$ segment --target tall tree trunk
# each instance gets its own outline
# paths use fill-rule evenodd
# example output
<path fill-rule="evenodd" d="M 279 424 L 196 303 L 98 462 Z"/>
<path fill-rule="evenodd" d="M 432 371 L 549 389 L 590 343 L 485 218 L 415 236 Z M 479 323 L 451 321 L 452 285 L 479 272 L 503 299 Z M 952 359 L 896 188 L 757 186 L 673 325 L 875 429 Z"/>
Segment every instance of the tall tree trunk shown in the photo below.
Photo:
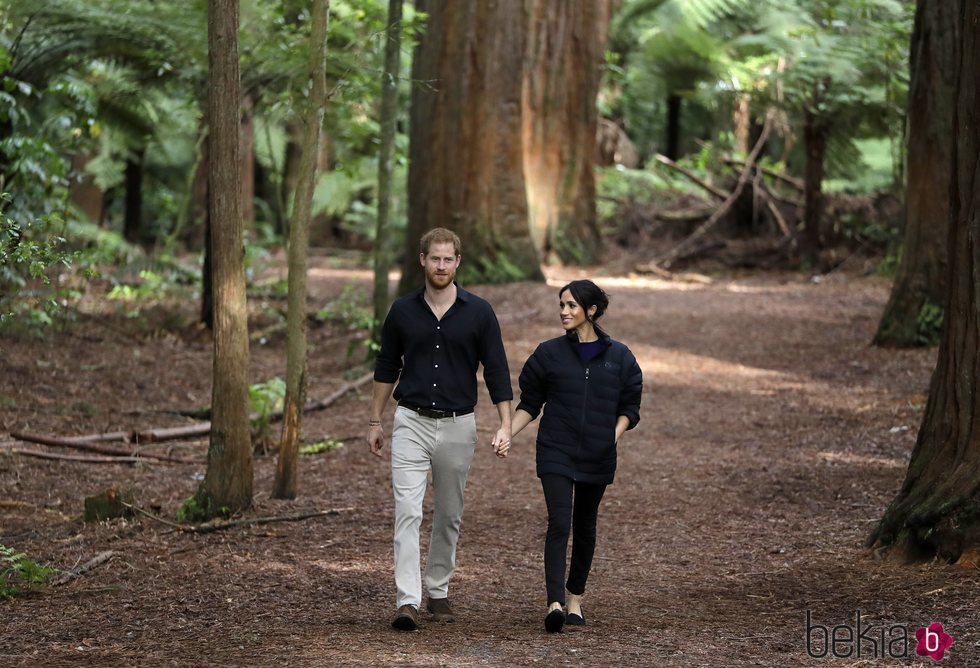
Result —
<path fill-rule="evenodd" d="M 670 94 L 667 99 L 667 118 L 665 136 L 665 155 L 672 160 L 677 160 L 680 153 L 680 127 L 682 103 L 682 98 L 676 94 Z"/>
<path fill-rule="evenodd" d="M 526 27 L 524 0 L 499 0 L 495 2 L 450 2 L 419 0 L 416 7 L 429 16 L 413 60 L 412 80 L 424 82 L 412 89 L 410 140 L 408 249 L 399 289 L 404 292 L 422 283 L 422 272 L 413 243 L 429 228 L 437 226 L 451 227 L 463 240 L 461 282 L 497 282 L 543 278 L 530 234 L 523 168 L 521 102 Z"/>
<path fill-rule="evenodd" d="M 389 0 L 385 52 L 385 62 L 381 85 L 380 126 L 381 130 L 378 173 L 378 200 L 374 250 L 373 321 L 372 339 L 376 341 L 380 340 L 381 329 L 389 304 L 389 281 L 388 276 L 390 264 L 387 235 L 391 212 L 394 151 L 399 108 L 398 101 L 398 84 L 400 76 L 400 61 L 403 0 Z"/>
<path fill-rule="evenodd" d="M 209 144 L 209 200 L 213 273 L 214 315 L 214 350 L 210 440 L 206 475 L 195 497 L 197 516 L 211 516 L 220 512 L 233 512 L 249 507 L 252 500 L 253 475 L 248 406 L 248 364 L 249 358 L 241 208 L 240 137 L 239 0 L 208 0 L 209 61 L 208 92 Z"/>
<path fill-rule="evenodd" d="M 554 2 L 550 0 L 529 0 L 529 18 L 526 66 L 523 93 L 524 170 L 532 238 L 542 260 L 586 264 L 597 262 L 600 246 L 595 207 L 595 178 L 597 119 L 596 98 L 599 90 L 600 72 L 612 6 L 608 0 L 583 0 L 579 2 Z"/>
<path fill-rule="evenodd" d="M 939 558 L 952 562 L 966 556 L 976 561 L 980 544 L 980 374 L 980 242 L 980 161 L 980 86 L 976 74 L 980 69 L 980 5 L 974 0 L 955 1 L 960 32 L 961 55 L 956 98 L 949 217 L 949 293 L 944 303 L 947 316 L 942 331 L 938 358 L 923 419 L 904 484 L 870 538 L 869 543 L 896 550 L 912 558 Z"/>
<path fill-rule="evenodd" d="M 145 148 L 139 147 L 126 161 L 124 174 L 125 190 L 124 221 L 123 231 L 125 239 L 131 243 L 138 243 L 143 241 L 142 218 L 142 190 Z"/>
<path fill-rule="evenodd" d="M 879 345 L 911 346 L 935 343 L 937 332 L 927 324 L 936 320 L 919 317 L 928 309 L 938 309 L 944 302 L 946 291 L 950 177 L 955 135 L 950 110 L 954 108 L 959 61 L 959 26 L 956 6 L 941 0 L 918 0 L 911 52 L 911 80 L 908 99 L 908 144 L 905 236 L 902 256 L 891 294 L 874 340 Z"/>
<path fill-rule="evenodd" d="M 298 184 L 291 218 L 288 251 L 287 370 L 283 423 L 272 497 L 282 499 L 291 499 L 296 497 L 298 463 L 298 452 L 302 421 L 302 408 L 305 402 L 307 359 L 306 312 L 308 239 L 312 202 L 320 151 L 320 141 L 326 95 L 325 69 L 326 65 L 329 0 L 313 0 L 312 21 L 309 50 L 309 74 L 312 84 L 305 113 L 303 150 L 300 162 Z"/>
<path fill-rule="evenodd" d="M 825 121 L 814 112 L 807 110 L 804 117 L 803 133 L 806 158 L 804 172 L 804 228 L 801 251 L 804 266 L 810 269 L 818 269 L 821 246 L 821 222 L 823 211 L 822 183 L 824 174 L 825 158 L 829 129 Z"/>

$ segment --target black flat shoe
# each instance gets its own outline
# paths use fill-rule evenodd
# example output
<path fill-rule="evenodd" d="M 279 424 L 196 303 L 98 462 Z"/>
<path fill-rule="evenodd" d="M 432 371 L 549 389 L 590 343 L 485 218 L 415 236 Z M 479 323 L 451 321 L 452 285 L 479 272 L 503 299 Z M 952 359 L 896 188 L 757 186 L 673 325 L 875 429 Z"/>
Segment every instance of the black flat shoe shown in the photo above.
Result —
<path fill-rule="evenodd" d="M 566 617 L 565 623 L 571 626 L 586 626 L 586 621 L 583 614 L 581 616 L 573 613 L 569 613 Z"/>
<path fill-rule="evenodd" d="M 566 621 L 566 616 L 564 611 L 559 608 L 549 612 L 545 619 L 544 625 L 547 632 L 552 633 L 560 632 Z"/>

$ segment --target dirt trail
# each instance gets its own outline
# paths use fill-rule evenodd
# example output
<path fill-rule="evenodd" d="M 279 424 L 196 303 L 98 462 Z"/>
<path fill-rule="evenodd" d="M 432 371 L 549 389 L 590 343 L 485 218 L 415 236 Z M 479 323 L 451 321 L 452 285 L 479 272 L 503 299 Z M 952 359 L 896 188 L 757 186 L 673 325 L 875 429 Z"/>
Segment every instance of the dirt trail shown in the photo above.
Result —
<path fill-rule="evenodd" d="M 980 663 L 980 618 L 975 601 L 978 573 L 941 565 L 903 566 L 876 560 L 862 546 L 870 529 L 900 485 L 921 416 L 935 352 L 880 350 L 867 346 L 889 289 L 882 279 L 837 275 L 815 284 L 791 274 L 719 279 L 707 286 L 596 276 L 613 297 L 605 327 L 635 352 L 646 378 L 641 424 L 621 442 L 619 473 L 600 510 L 599 545 L 585 606 L 590 626 L 551 636 L 543 632 L 544 595 L 541 556 L 546 517 L 533 462 L 534 426 L 516 439 L 509 459 L 499 462 L 484 445 L 474 460 L 452 594 L 461 619 L 453 625 L 426 624 L 415 634 L 397 634 L 386 625 L 393 608 L 390 475 L 386 464 L 369 455 L 360 440 L 368 409 L 366 395 L 352 396 L 305 421 L 307 435 L 347 438 L 344 449 L 302 459 L 301 498 L 287 503 L 268 499 L 275 461 L 267 456 L 256 461 L 256 515 L 285 514 L 307 508 L 348 508 L 335 517 L 198 536 L 175 533 L 148 518 L 86 526 L 79 519 L 82 498 L 111 482 L 134 485 L 140 505 L 168 516 L 195 488 L 203 468 L 190 465 L 87 466 L 0 455 L 0 542 L 64 569 L 111 549 L 117 556 L 81 579 L 30 597 L 1 603 L 0 665 L 211 666 L 464 665 L 724 666 L 897 665 L 898 645 L 863 642 L 858 662 L 855 643 L 837 645 L 838 654 L 853 651 L 850 661 L 809 658 L 827 648 L 819 627 L 854 626 L 857 610 L 874 638 L 907 630 L 915 663 L 914 629 L 939 620 L 955 639 L 944 663 L 957 666 Z M 206 341 L 141 335 L 93 319 L 47 341 L 1 340 L 0 431 L 79 433 L 175 421 L 153 411 L 207 404 L 211 351 Z M 573 274 L 553 274 L 551 284 L 473 288 L 494 303 L 501 321 L 515 383 L 523 361 L 539 341 L 557 335 L 556 287 Z M 314 329 L 310 397 L 323 397 L 342 382 L 348 341 L 343 333 Z M 323 269 L 313 272 L 311 287 L 319 298 L 338 294 L 348 281 L 368 290 L 368 274 Z M 283 342 L 252 346 L 254 381 L 284 373 Z M 496 421 L 483 389 L 477 422 L 487 444 Z M 174 455 L 204 451 L 201 444 L 173 446 Z M 807 646 L 806 611 L 814 628 Z"/>

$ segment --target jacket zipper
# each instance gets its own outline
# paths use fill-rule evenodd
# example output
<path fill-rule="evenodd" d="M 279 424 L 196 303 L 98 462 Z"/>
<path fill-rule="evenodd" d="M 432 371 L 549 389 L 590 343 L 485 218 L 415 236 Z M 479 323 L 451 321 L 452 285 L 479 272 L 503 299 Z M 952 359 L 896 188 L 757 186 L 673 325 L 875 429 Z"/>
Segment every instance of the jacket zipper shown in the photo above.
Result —
<path fill-rule="evenodd" d="M 583 396 L 582 408 L 580 412 L 580 435 L 576 455 L 576 460 L 581 461 L 581 452 L 584 439 L 585 420 L 588 397 L 590 370 L 590 366 L 585 366 L 585 384 Z"/>

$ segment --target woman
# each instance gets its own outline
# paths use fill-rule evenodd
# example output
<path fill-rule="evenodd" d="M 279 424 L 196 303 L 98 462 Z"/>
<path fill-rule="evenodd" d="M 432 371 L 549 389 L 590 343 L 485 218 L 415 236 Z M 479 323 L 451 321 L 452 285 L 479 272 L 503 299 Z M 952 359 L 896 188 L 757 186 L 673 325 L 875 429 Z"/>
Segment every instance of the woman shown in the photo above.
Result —
<path fill-rule="evenodd" d="M 545 411 L 538 431 L 536 453 L 537 475 L 541 480 L 548 512 L 548 526 L 544 558 L 548 605 L 545 627 L 548 632 L 559 632 L 564 625 L 585 625 L 586 619 L 581 607 L 595 547 L 597 511 L 606 486 L 613 482 L 617 458 L 616 445 L 623 433 L 638 424 L 643 375 L 632 353 L 625 345 L 611 339 L 596 323 L 608 306 L 608 295 L 590 280 L 575 280 L 559 290 L 560 319 L 566 335 L 541 343 L 525 364 L 520 376 L 521 399 L 513 418 L 512 437 L 537 417 L 543 406 Z M 570 533 L 574 534 L 570 568 L 565 582 L 567 544 Z"/>

